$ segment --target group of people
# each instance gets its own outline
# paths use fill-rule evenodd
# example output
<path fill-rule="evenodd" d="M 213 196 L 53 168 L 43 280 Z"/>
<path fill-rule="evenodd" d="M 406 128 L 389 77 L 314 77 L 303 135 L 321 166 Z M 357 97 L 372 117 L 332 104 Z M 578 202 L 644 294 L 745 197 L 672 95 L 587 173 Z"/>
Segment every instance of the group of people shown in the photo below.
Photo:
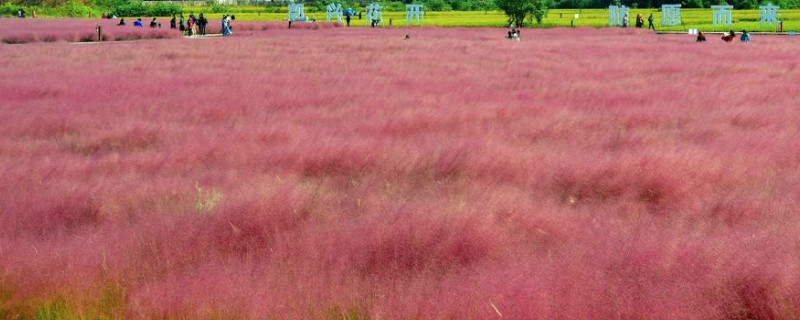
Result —
<path fill-rule="evenodd" d="M 196 18 L 194 14 L 190 14 L 187 20 L 181 13 L 180 18 L 178 18 L 175 14 L 170 21 L 170 29 L 178 29 L 186 35 L 190 36 L 197 35 L 206 35 L 206 28 L 208 21 L 204 15 L 201 13 Z M 232 33 L 232 20 L 236 20 L 234 15 L 223 15 L 221 23 L 222 36 L 230 36 Z M 152 28 L 161 28 L 161 23 L 157 22 L 157 18 L 152 18 L 149 25 Z M 139 18 L 133 22 L 133 27 L 143 27 L 143 23 L 141 18 Z M 121 18 L 117 24 L 119 26 L 125 26 L 126 22 L 124 18 Z"/>
<path fill-rule="evenodd" d="M 736 38 L 736 33 L 732 30 L 730 30 L 728 34 L 723 35 L 721 39 L 726 42 L 733 42 Z M 751 41 L 750 35 L 747 30 L 742 30 L 742 32 L 740 36 L 740 42 L 747 43 Z M 697 41 L 698 42 L 704 42 L 707 40 L 706 39 L 702 32 L 698 32 Z"/>
<path fill-rule="evenodd" d="M 206 35 L 206 28 L 208 21 L 201 12 L 198 17 L 195 17 L 194 14 L 190 14 L 188 19 L 184 18 L 183 14 L 180 15 L 179 23 L 176 20 L 177 18 L 175 14 L 170 21 L 170 29 L 178 29 L 182 32 L 189 36 L 196 35 Z"/>
<path fill-rule="evenodd" d="M 642 15 L 641 14 L 637 14 L 635 25 L 636 28 L 643 28 L 644 24 L 644 20 Z M 651 29 L 655 31 L 654 21 L 654 17 L 652 12 L 648 18 L 648 29 Z M 622 26 L 623 28 L 627 28 L 629 24 L 628 21 L 629 19 L 627 13 L 623 16 L 622 22 Z"/>
<path fill-rule="evenodd" d="M 513 40 L 520 41 L 520 30 L 515 28 L 516 27 L 512 24 L 510 27 L 510 29 L 507 34 L 507 39 L 511 39 Z"/>
<path fill-rule="evenodd" d="M 149 26 L 151 28 L 161 28 L 161 24 L 157 22 L 157 18 L 153 18 L 150 23 Z M 141 18 L 138 18 L 138 19 L 134 21 L 133 26 L 136 27 L 143 28 L 143 23 Z M 127 24 L 124 18 L 121 18 L 117 24 L 119 26 L 124 26 Z"/>
<path fill-rule="evenodd" d="M 230 36 L 232 33 L 232 20 L 235 20 L 235 15 L 230 15 L 230 16 L 226 14 L 222 17 L 221 21 L 222 35 L 225 36 Z"/>
<path fill-rule="evenodd" d="M 17 12 L 17 17 L 20 18 L 26 18 L 26 12 L 23 8 L 19 8 Z M 32 16 L 33 18 L 37 18 L 37 14 L 36 10 L 33 10 L 32 12 Z"/>

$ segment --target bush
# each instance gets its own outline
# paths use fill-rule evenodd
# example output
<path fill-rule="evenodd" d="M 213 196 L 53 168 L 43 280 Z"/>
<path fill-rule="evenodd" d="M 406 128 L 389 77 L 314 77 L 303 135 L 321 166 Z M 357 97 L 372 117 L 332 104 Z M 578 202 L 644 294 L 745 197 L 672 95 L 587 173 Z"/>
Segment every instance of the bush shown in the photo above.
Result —
<path fill-rule="evenodd" d="M 94 15 L 94 11 L 89 7 L 78 2 L 74 0 L 69 0 L 62 5 L 57 7 L 55 11 L 61 16 L 72 17 L 81 17 L 85 18 L 90 17 Z"/>
<path fill-rule="evenodd" d="M 121 17 L 148 16 L 169 16 L 182 13 L 182 8 L 177 5 L 164 3 L 160 3 L 153 5 L 148 5 L 138 2 L 133 2 L 125 4 L 116 7 L 113 11 L 114 14 Z"/>
<path fill-rule="evenodd" d="M 230 12 L 230 8 L 227 6 L 222 5 L 218 4 L 213 4 L 215 5 L 210 6 L 210 11 L 213 13 L 226 13 Z"/>
<path fill-rule="evenodd" d="M 0 6 L 0 15 L 16 15 L 17 11 L 19 8 L 18 6 L 14 6 L 10 3 L 5 3 L 1 5 Z"/>
<path fill-rule="evenodd" d="M 405 3 L 398 1 L 387 1 L 381 3 L 384 12 L 405 12 Z"/>
<path fill-rule="evenodd" d="M 452 8 L 448 3 L 443 0 L 431 0 L 427 2 L 426 8 L 432 11 L 447 11 L 452 10 Z"/>

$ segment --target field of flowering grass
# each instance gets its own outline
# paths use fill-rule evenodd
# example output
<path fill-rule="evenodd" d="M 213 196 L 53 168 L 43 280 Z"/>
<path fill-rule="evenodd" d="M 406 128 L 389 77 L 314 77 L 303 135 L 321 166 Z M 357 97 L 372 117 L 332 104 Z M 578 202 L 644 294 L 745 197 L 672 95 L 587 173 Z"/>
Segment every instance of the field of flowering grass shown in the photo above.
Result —
<path fill-rule="evenodd" d="M 176 29 L 169 29 L 169 19 L 156 20 L 162 24 L 162 28 L 149 28 L 149 19 L 143 19 L 144 27 L 133 27 L 134 19 L 128 18 L 125 26 L 117 25 L 117 20 L 84 19 L 0 19 L 0 44 L 24 44 L 42 42 L 86 42 L 143 40 L 177 38 L 182 37 L 182 33 Z M 280 22 L 249 22 L 233 21 L 233 36 L 248 35 L 264 31 L 287 29 L 288 24 Z M 341 24 L 330 22 L 298 23 L 292 28 L 301 29 L 326 29 L 340 27 Z M 207 35 L 221 34 L 221 22 L 212 20 L 207 27 Z M 101 29 L 99 36 L 97 29 L 98 25 Z"/>
<path fill-rule="evenodd" d="M 796 319 L 800 313 L 800 108 L 799 43 L 792 37 L 755 37 L 751 43 L 694 43 L 692 38 L 615 29 L 567 29 L 523 30 L 521 42 L 506 41 L 503 29 L 335 29 L 269 30 L 248 36 L 71 45 L 67 43 L 0 45 L 0 300 L 0 319 Z"/>
<path fill-rule="evenodd" d="M 0 24 L 0 44 L 21 44 L 37 42 L 89 42 L 98 41 L 97 27 L 101 26 L 101 37 L 103 41 L 116 41 L 150 39 L 178 38 L 182 35 L 178 32 L 172 32 L 168 29 L 136 28 L 132 26 L 133 20 L 129 21 L 127 26 L 117 26 L 116 21 L 95 19 L 1 19 Z M 150 22 L 145 20 L 145 24 Z"/>

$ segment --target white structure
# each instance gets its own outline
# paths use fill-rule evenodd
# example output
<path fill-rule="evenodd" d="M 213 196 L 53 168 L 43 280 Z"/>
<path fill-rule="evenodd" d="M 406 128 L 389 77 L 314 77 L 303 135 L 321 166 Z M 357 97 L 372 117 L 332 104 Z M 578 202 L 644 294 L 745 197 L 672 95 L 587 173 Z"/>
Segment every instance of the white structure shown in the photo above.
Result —
<path fill-rule="evenodd" d="M 769 26 L 779 25 L 780 21 L 778 19 L 778 11 L 780 7 L 769 3 L 763 6 L 759 6 L 760 12 L 760 17 L 759 24 L 763 27 L 765 23 Z"/>
<path fill-rule="evenodd" d="M 342 22 L 343 11 L 342 10 L 341 4 L 334 4 L 332 3 L 327 5 L 326 10 L 326 20 L 330 22 L 332 18 L 336 18 L 336 21 L 341 22 Z"/>
<path fill-rule="evenodd" d="M 620 6 L 612 5 L 608 7 L 609 19 L 609 26 L 622 26 L 624 18 L 628 15 L 629 8 L 623 5 Z"/>
<path fill-rule="evenodd" d="M 293 22 L 304 21 L 309 21 L 308 17 L 304 15 L 304 7 L 302 3 L 297 3 L 290 2 L 288 5 L 288 20 Z"/>
<path fill-rule="evenodd" d="M 416 19 L 416 23 L 421 26 L 421 18 L 424 22 L 424 14 L 423 5 L 419 4 L 406 4 L 406 17 L 407 25 L 411 24 L 412 19 Z"/>
<path fill-rule="evenodd" d="M 730 26 L 732 23 L 732 13 L 733 5 L 712 5 L 712 24 L 715 28 L 718 25 Z"/>
<path fill-rule="evenodd" d="M 375 25 L 380 25 L 383 23 L 382 16 L 382 9 L 380 4 L 376 3 L 373 3 L 366 6 L 366 21 L 367 25 L 371 25 L 373 21 L 377 21 Z"/>
<path fill-rule="evenodd" d="M 661 24 L 663 26 L 676 26 L 681 25 L 681 16 L 680 12 L 681 4 L 668 4 L 670 5 L 664 4 L 666 5 L 662 5 Z"/>

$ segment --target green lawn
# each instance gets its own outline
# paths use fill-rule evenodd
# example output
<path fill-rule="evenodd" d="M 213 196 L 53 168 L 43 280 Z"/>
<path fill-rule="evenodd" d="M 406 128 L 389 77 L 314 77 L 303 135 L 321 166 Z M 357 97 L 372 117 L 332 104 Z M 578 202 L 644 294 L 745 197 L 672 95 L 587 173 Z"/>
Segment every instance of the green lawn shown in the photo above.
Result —
<path fill-rule="evenodd" d="M 478 12 L 472 11 L 448 11 L 436 12 L 430 11 L 425 13 L 424 25 L 433 26 L 456 27 L 504 27 L 508 25 L 506 17 L 501 11 Z M 603 27 L 608 25 L 606 9 L 552 9 L 540 26 L 547 27 L 569 27 L 573 19 L 575 27 Z M 684 31 L 690 28 L 697 28 L 702 31 L 725 31 L 732 28 L 718 26 L 715 30 L 712 25 L 712 14 L 710 9 L 681 9 L 683 25 L 674 27 L 660 27 L 660 13 L 654 9 L 630 9 L 630 24 L 634 23 L 636 14 L 642 14 L 646 19 L 652 11 L 655 17 L 656 29 L 670 31 Z M 267 13 L 263 8 L 253 7 L 232 7 L 238 21 L 286 21 L 287 13 Z M 732 29 L 737 30 L 745 29 L 753 31 L 776 31 L 776 27 L 760 27 L 758 22 L 759 16 L 758 10 L 736 10 L 733 14 L 733 22 Z M 780 16 L 784 23 L 784 31 L 800 30 L 800 10 L 780 10 Z M 384 12 L 383 16 L 386 24 L 391 20 L 393 26 L 400 26 L 405 25 L 405 12 Z M 306 12 L 306 15 L 319 21 L 325 21 L 325 13 Z M 183 12 L 207 12 L 208 8 L 198 7 L 185 7 Z M 351 26 L 366 26 L 367 22 L 356 18 L 351 21 Z M 219 19 L 223 14 L 205 13 L 211 19 Z M 578 19 L 574 19 L 574 14 L 579 14 Z"/>

